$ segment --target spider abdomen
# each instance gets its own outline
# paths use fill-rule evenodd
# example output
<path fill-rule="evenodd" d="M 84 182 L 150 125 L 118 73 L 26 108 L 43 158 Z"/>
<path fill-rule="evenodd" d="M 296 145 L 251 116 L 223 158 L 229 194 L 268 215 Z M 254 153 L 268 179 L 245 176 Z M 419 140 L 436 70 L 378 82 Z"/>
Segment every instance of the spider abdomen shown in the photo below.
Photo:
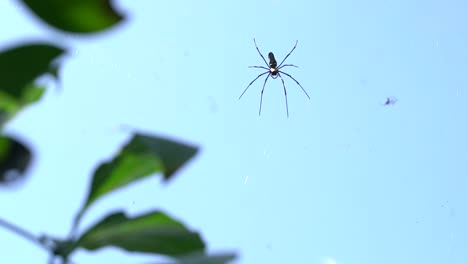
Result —
<path fill-rule="evenodd" d="M 277 63 L 275 59 L 274 55 L 271 51 L 268 55 L 270 61 L 269 62 L 269 67 L 271 68 L 275 68 L 277 67 Z"/>

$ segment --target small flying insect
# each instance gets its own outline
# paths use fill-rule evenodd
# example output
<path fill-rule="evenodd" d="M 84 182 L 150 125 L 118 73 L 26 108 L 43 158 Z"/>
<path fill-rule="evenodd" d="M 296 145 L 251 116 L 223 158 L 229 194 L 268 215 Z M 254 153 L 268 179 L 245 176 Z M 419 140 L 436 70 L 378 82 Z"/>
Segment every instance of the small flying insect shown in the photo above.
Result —
<path fill-rule="evenodd" d="M 263 75 L 268 74 L 264 82 L 263 87 L 261 91 L 261 95 L 259 111 L 259 115 L 261 114 L 262 102 L 263 95 L 265 87 L 267 81 L 270 76 L 275 80 L 278 76 L 281 79 L 284 91 L 287 114 L 288 118 L 289 116 L 287 94 L 284 81 L 281 75 L 282 74 L 286 75 L 299 85 L 299 86 L 303 91 L 309 100 L 310 98 L 307 93 L 300 83 L 289 74 L 281 70 L 282 68 L 287 67 L 294 67 L 298 68 L 298 66 L 291 64 L 283 64 L 285 61 L 295 49 L 297 45 L 298 41 L 297 40 L 294 46 L 290 52 L 286 55 L 282 62 L 278 65 L 273 53 L 270 51 L 268 55 L 269 59 L 269 63 L 267 63 L 264 57 L 260 51 L 258 47 L 254 37 L 254 43 L 257 50 L 259 54 L 262 58 L 266 65 L 266 67 L 262 66 L 249 66 L 249 68 L 259 68 L 267 70 L 267 71 L 260 74 L 253 80 L 249 84 L 242 93 L 239 98 L 240 100 L 243 95 L 254 82 Z"/>
<path fill-rule="evenodd" d="M 387 106 L 394 105 L 398 100 L 394 97 L 387 97 L 386 102 L 382 105 Z"/>

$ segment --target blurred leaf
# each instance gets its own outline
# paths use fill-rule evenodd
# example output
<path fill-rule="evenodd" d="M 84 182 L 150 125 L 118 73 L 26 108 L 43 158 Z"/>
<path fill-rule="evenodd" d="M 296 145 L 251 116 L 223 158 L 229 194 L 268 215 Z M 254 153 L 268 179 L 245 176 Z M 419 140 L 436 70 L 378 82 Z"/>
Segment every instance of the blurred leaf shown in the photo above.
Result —
<path fill-rule="evenodd" d="M 195 254 L 179 258 L 175 261 L 174 262 L 164 263 L 165 264 L 225 264 L 229 263 L 235 259 L 237 255 L 233 254 L 222 254 L 212 255 L 198 254 Z"/>
<path fill-rule="evenodd" d="M 123 212 L 117 212 L 106 217 L 83 234 L 76 242 L 75 248 L 81 247 L 90 250 L 96 250 L 108 246 L 115 246 L 125 250 L 134 252 L 151 253 L 172 256 L 177 256 L 184 255 L 195 252 L 203 251 L 205 246 L 198 233 L 190 231 L 182 224 L 161 212 L 154 211 L 147 214 L 131 218 L 127 217 Z"/>
<path fill-rule="evenodd" d="M 111 0 L 26 0 L 20 0 L 45 22 L 58 29 L 69 32 L 78 33 L 93 33 L 108 29 L 122 20 L 123 16 L 117 12 L 112 5 Z"/>
<path fill-rule="evenodd" d="M 45 87 L 44 86 L 40 86 L 36 84 L 30 84 L 32 85 L 28 85 L 25 89 L 25 91 L 19 101 L 19 105 L 22 107 L 29 105 L 41 99 L 45 91 Z"/>
<path fill-rule="evenodd" d="M 88 197 L 84 206 L 75 219 L 75 227 L 86 209 L 94 202 L 101 197 L 107 194 L 136 181 L 150 176 L 155 173 L 162 172 L 164 176 L 164 180 L 168 181 L 180 167 L 196 154 L 198 148 L 160 137 L 148 136 L 141 134 L 135 134 L 128 144 L 124 146 L 118 155 L 113 160 L 98 167 L 94 174 L 90 191 Z"/>
<path fill-rule="evenodd" d="M 16 115 L 20 111 L 27 106 L 37 101 L 41 98 L 45 91 L 45 87 L 32 84 L 27 86 L 21 91 L 23 92 L 20 96 L 20 98 L 14 98 L 4 92 L 0 91 L 0 127 L 2 127 L 5 123 Z"/>
<path fill-rule="evenodd" d="M 49 70 L 48 72 L 51 76 L 56 82 L 57 88 L 59 89 L 61 88 L 61 84 L 60 68 L 58 64 L 54 63 L 50 65 Z"/>
<path fill-rule="evenodd" d="M 53 62 L 56 59 L 66 51 L 62 49 L 48 44 L 35 43 L 15 47 L 4 51 L 0 52 L 0 92 L 7 94 L 14 99 L 21 99 L 29 85 L 35 81 L 39 77 L 45 74 L 50 73 L 50 69 Z"/>
<path fill-rule="evenodd" d="M 32 154 L 30 150 L 22 143 L 15 139 L 8 137 L 0 136 L 0 184 L 7 185 L 17 181 L 24 175 L 29 165 L 32 158 Z"/>
<path fill-rule="evenodd" d="M 55 64 L 51 64 L 49 68 L 49 69 L 48 73 L 53 77 L 56 82 L 60 81 L 59 65 Z"/>
<path fill-rule="evenodd" d="M 0 128 L 4 126 L 3 125 L 9 120 L 9 113 L 5 110 L 0 108 Z M 2 100 L 0 97 L 0 101 Z"/>

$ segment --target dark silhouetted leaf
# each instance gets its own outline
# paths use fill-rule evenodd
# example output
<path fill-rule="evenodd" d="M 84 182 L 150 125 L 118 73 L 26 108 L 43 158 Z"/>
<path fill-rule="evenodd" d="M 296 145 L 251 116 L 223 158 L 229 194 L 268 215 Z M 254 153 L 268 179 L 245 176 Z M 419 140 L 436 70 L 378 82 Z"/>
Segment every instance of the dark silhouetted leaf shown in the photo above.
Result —
<path fill-rule="evenodd" d="M 112 0 L 24 0 L 20 0 L 45 22 L 54 27 L 61 30 L 74 33 L 93 33 L 108 29 L 116 24 L 123 19 L 123 16 L 116 12 L 112 5 Z"/>
<path fill-rule="evenodd" d="M 48 72 L 57 82 L 60 81 L 59 66 L 60 65 L 52 64 L 51 64 L 49 68 L 49 71 Z"/>
<path fill-rule="evenodd" d="M 142 134 L 135 134 L 128 144 L 126 144 L 117 156 L 113 160 L 98 167 L 93 176 L 91 188 L 84 206 L 75 219 L 75 227 L 86 209 L 95 201 L 103 196 L 138 180 L 148 177 L 157 172 L 163 172 L 165 182 L 170 179 L 178 169 L 192 157 L 194 156 L 197 151 L 195 147 L 164 138 L 144 135 Z"/>
<path fill-rule="evenodd" d="M 9 116 L 10 116 L 8 112 L 4 109 L 3 110 L 0 106 L 0 127 L 4 127 L 2 126 L 9 120 Z M 0 99 L 1 101 L 1 97 Z"/>
<path fill-rule="evenodd" d="M 24 176 L 32 158 L 32 154 L 30 150 L 22 143 L 15 139 L 8 137 L 0 136 L 0 184 L 10 184 L 16 182 Z"/>
<path fill-rule="evenodd" d="M 123 212 L 119 212 L 110 215 L 92 227 L 79 238 L 76 243 L 75 248 L 81 247 L 90 250 L 96 250 L 108 246 L 115 246 L 128 251 L 136 252 L 151 253 L 170 256 L 180 256 L 195 252 L 202 252 L 205 246 L 198 233 L 188 230 L 184 225 L 161 212 L 153 212 L 132 218 L 127 217 Z"/>
<path fill-rule="evenodd" d="M 0 91 L 15 99 L 20 99 L 28 88 L 38 77 L 50 73 L 52 62 L 65 52 L 63 49 L 47 44 L 35 43 L 20 46 L 0 52 Z"/>

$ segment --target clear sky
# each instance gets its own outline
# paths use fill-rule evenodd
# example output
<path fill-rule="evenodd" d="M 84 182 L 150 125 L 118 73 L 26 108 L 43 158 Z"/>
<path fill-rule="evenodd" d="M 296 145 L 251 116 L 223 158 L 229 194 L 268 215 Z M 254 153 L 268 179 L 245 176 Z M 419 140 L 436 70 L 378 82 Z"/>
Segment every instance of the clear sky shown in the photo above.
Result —
<path fill-rule="evenodd" d="M 129 1 L 118 1 L 119 8 L 128 15 L 128 20 L 118 28 L 98 36 L 73 38 L 52 30 L 29 15 L 13 1 L 0 1 L 0 47 L 33 38 L 57 41 L 72 48 L 63 66 L 61 89 L 55 89 L 53 83 L 42 101 L 23 112 L 8 126 L 8 132 L 20 136 L 34 147 L 36 158 L 27 181 L 18 188 L 0 191 L 1 216 L 35 232 L 63 236 L 68 234 L 73 216 L 83 201 L 92 172 L 99 162 L 110 159 L 131 134 L 122 125 L 159 135 L 166 135 L 201 146 L 201 152 L 183 169 L 172 183 L 163 186 L 154 177 L 98 202 L 85 217 L 82 229 L 110 210 L 125 208 L 131 213 L 159 208 L 201 232 L 212 252 L 236 250 L 240 255 L 236 263 L 249 264 L 267 263 L 356 264 L 468 263 L 468 211 L 466 206 L 468 182 L 468 129 L 466 125 L 468 90 L 468 2 L 459 0 L 430 1 L 297 1 L 293 0 L 237 1 Z M 289 119 L 286 115 L 281 79 L 269 80 L 264 93 L 262 115 L 257 115 L 263 76 L 238 100 L 239 95 L 262 70 L 246 67 L 264 64 L 254 46 L 253 37 L 266 57 L 271 50 L 280 62 L 298 39 L 298 46 L 286 62 L 300 66 L 284 68 L 309 92 L 310 101 L 293 81 L 285 77 L 289 103 Z M 47 254 L 26 241 L 0 229 L 1 263 L 45 263 Z M 75 263 L 136 263 L 153 258 L 146 256 L 133 257 L 111 248 L 94 253 L 79 251 L 74 257 Z M 397 98 L 395 105 L 384 106 L 387 97 Z"/>

